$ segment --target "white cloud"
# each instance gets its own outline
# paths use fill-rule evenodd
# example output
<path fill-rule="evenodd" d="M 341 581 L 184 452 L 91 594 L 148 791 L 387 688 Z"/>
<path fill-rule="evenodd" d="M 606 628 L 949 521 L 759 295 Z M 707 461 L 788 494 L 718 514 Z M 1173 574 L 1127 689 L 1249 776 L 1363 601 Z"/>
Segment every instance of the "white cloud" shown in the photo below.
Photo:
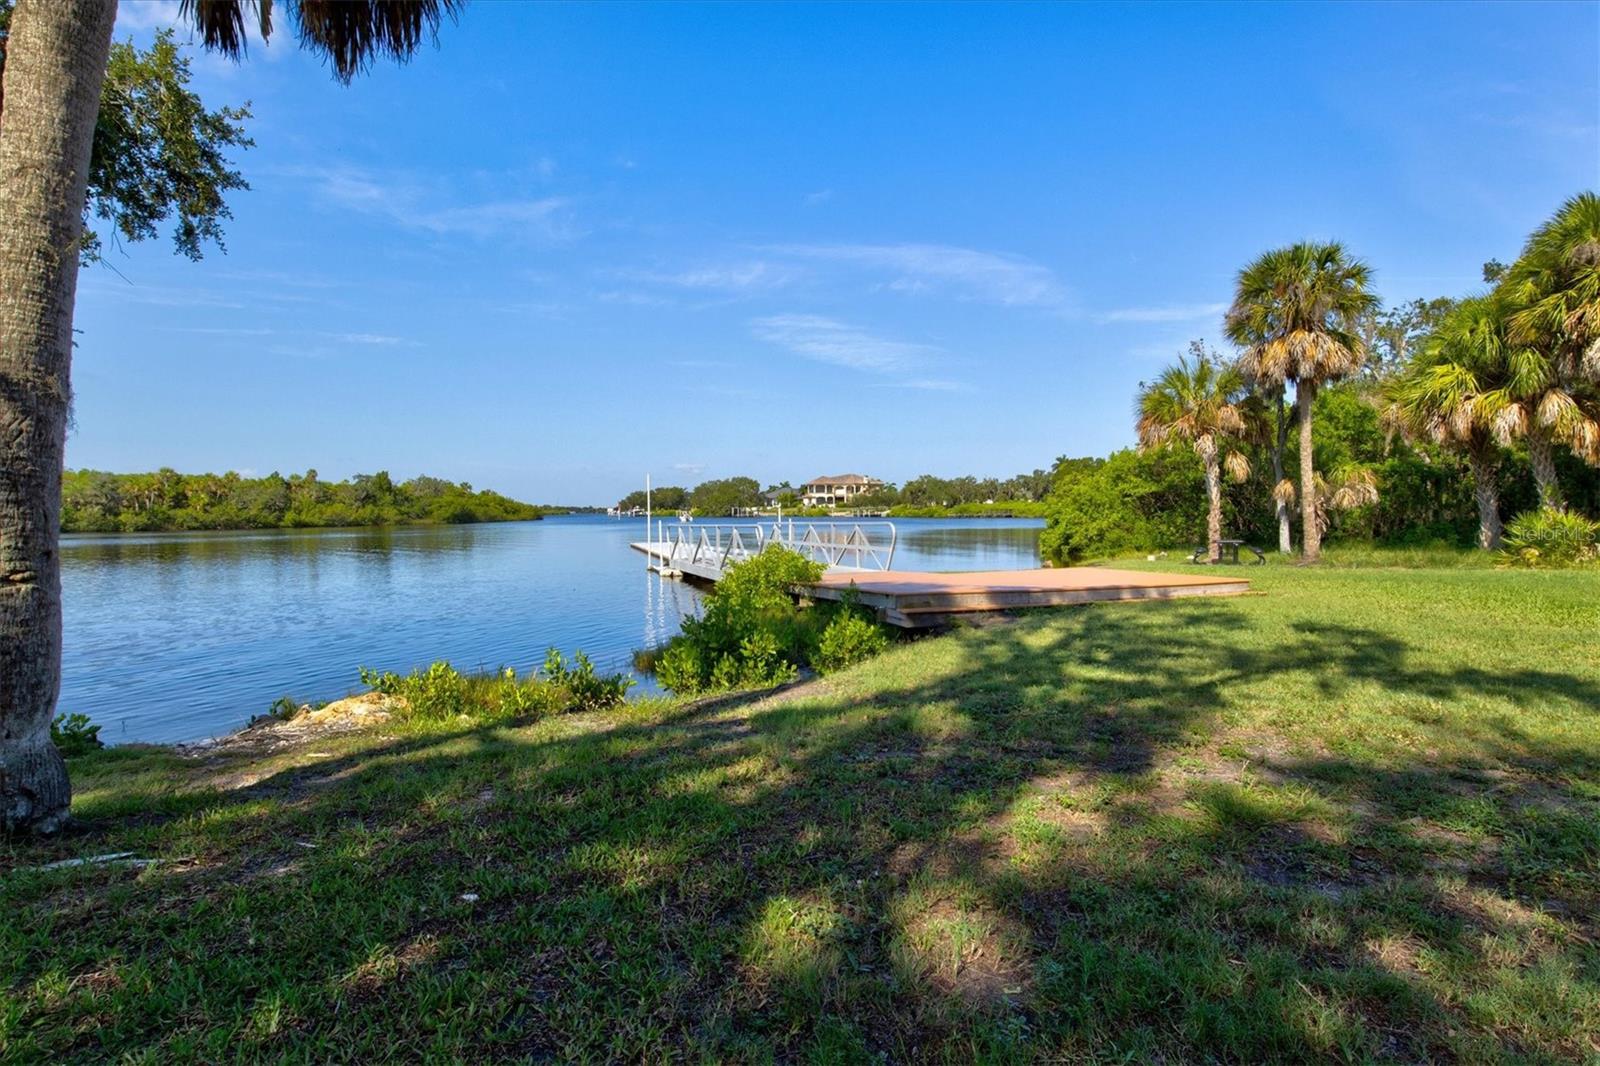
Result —
<path fill-rule="evenodd" d="M 190 289 L 130 283 L 111 284 L 91 280 L 79 285 L 80 292 L 119 299 L 134 303 L 173 307 L 198 307 L 232 309 L 241 309 L 246 306 L 236 296 L 198 288 Z"/>
<path fill-rule="evenodd" d="M 813 360 L 857 370 L 885 373 L 911 370 L 935 349 L 928 346 L 881 337 L 837 320 L 810 314 L 784 314 L 752 320 L 752 329 L 757 337 Z"/>
<path fill-rule="evenodd" d="M 684 368 L 697 369 L 722 369 L 731 368 L 734 364 L 725 360 L 693 359 L 677 359 L 670 361 L 672 365 Z"/>
<path fill-rule="evenodd" d="M 808 193 L 803 199 L 804 206 L 818 206 L 830 200 L 834 194 L 832 189 L 825 189 Z"/>
<path fill-rule="evenodd" d="M 1182 304 L 1151 307 L 1117 309 L 1095 315 L 1095 320 L 1101 323 L 1147 323 L 1188 322 L 1216 318 L 1224 313 L 1229 305 L 1225 303 L 1206 303 L 1202 304 Z"/>
<path fill-rule="evenodd" d="M 733 292 L 759 291 L 780 288 L 789 284 L 798 277 L 799 271 L 794 267 L 758 260 L 744 262 L 696 267 L 676 272 L 634 272 L 626 276 L 638 281 L 687 289 Z"/>
<path fill-rule="evenodd" d="M 177 24 L 180 16 L 180 6 L 177 0 L 122 0 L 118 7 L 114 33 L 119 36 L 128 32 L 169 27 Z"/>
<path fill-rule="evenodd" d="M 947 379 L 916 378 L 903 381 L 874 383 L 872 387 L 944 392 L 959 391 L 965 391 L 970 387 L 965 383 Z"/>
<path fill-rule="evenodd" d="M 261 336 L 276 335 L 279 331 L 270 328 L 219 327 L 167 327 L 170 331 L 206 335 L 245 336 Z"/>
<path fill-rule="evenodd" d="M 233 280 L 279 285 L 291 288 L 328 289 L 344 285 L 343 281 L 336 281 L 322 276 L 297 272 L 261 270 L 232 270 L 224 269 L 216 271 L 217 276 Z"/>
<path fill-rule="evenodd" d="M 914 293 L 950 291 L 959 297 L 1010 306 L 1060 306 L 1066 302 L 1067 294 L 1049 269 L 1020 256 L 935 244 L 902 243 L 886 245 L 864 244 L 794 244 L 771 247 L 770 252 L 790 257 L 841 263 L 892 275 L 883 285 L 892 291 Z"/>
<path fill-rule="evenodd" d="M 573 234 L 558 216 L 571 203 L 563 197 L 553 196 L 533 199 L 501 201 L 433 210 L 403 211 L 395 215 L 397 221 L 442 235 L 461 234 L 483 238 L 519 231 L 554 239 L 565 239 Z"/>
<path fill-rule="evenodd" d="M 393 345 L 416 345 L 418 342 L 397 336 L 371 333 L 352 333 L 323 332 L 315 334 L 334 341 L 349 344 L 392 346 Z"/>
<path fill-rule="evenodd" d="M 361 332 L 336 332 L 312 330 L 287 330 L 264 327 L 167 327 L 174 332 L 204 335 L 248 337 L 280 336 L 291 337 L 297 336 L 312 337 L 344 344 L 392 346 L 397 345 L 416 346 L 419 342 L 410 339 L 392 335 Z"/>
<path fill-rule="evenodd" d="M 675 306 L 675 301 L 669 298 L 652 294 L 628 290 L 606 290 L 593 293 L 593 298 L 600 302 L 645 307 L 662 307 Z"/>
<path fill-rule="evenodd" d="M 397 177 L 383 178 L 352 167 L 295 167 L 280 172 L 312 182 L 319 197 L 330 205 L 385 219 L 408 228 L 418 229 L 443 236 L 462 235 L 482 239 L 503 236 L 523 236 L 546 240 L 566 240 L 576 235 L 565 213 L 571 201 L 558 195 L 441 206 L 446 197 L 439 190 L 426 188 Z"/>

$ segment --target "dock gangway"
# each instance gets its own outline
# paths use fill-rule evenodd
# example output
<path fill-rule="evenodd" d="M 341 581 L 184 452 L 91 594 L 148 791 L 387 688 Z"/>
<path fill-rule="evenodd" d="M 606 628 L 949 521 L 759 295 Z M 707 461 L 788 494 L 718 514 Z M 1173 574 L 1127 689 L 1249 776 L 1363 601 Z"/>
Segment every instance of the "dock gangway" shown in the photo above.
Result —
<path fill-rule="evenodd" d="M 664 573 L 687 575 L 714 582 L 719 579 L 729 566 L 753 557 L 775 543 L 824 565 L 830 571 L 874 572 L 891 570 L 897 541 L 896 527 L 890 522 L 840 522 L 773 519 L 769 521 L 717 523 L 659 521 L 650 538 L 630 545 L 647 556 L 651 568 Z"/>

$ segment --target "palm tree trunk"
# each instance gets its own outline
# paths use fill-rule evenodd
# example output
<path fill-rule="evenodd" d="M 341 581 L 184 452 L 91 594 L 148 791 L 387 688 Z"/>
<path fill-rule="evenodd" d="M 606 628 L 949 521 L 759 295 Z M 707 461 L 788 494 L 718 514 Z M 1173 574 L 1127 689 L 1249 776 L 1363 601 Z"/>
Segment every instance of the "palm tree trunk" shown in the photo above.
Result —
<path fill-rule="evenodd" d="M 1217 450 L 1214 442 L 1208 440 L 1203 443 L 1201 453 L 1204 466 L 1205 482 L 1208 500 L 1207 539 L 1208 563 L 1219 564 L 1221 555 L 1221 481 Z"/>
<path fill-rule="evenodd" d="M 1282 389 L 1280 386 L 1275 400 L 1276 420 L 1274 443 L 1271 448 L 1271 460 L 1273 473 L 1274 490 L 1284 480 L 1283 457 L 1286 447 L 1289 432 Z M 1292 554 L 1291 516 L 1287 501 L 1275 497 L 1274 502 L 1278 529 L 1279 553 L 1286 555 Z"/>
<path fill-rule="evenodd" d="M 1543 426 L 1530 426 L 1527 439 L 1531 469 L 1536 483 L 1541 508 L 1565 511 L 1565 502 L 1560 487 L 1555 466 L 1552 441 Z"/>
<path fill-rule="evenodd" d="M 1474 493 L 1480 520 L 1478 540 L 1480 548 L 1490 550 L 1500 547 L 1503 529 L 1499 506 L 1498 486 L 1492 451 L 1487 443 L 1472 447 L 1467 454 L 1474 481 Z"/>
<path fill-rule="evenodd" d="M 0 131 L 0 826 L 6 831 L 52 832 L 66 821 L 71 792 L 63 760 L 51 742 L 49 728 L 59 690 L 61 657 L 61 612 L 58 543 L 64 441 L 68 407 L 72 320 L 89 156 L 116 9 L 116 0 L 20 0 L 13 13 L 4 74 L 4 113 Z"/>
<path fill-rule="evenodd" d="M 1321 530 L 1318 524 L 1313 449 L 1313 417 L 1312 410 L 1317 386 L 1314 380 L 1302 380 L 1297 383 L 1297 404 L 1299 419 L 1300 453 L 1299 458 L 1301 487 L 1300 498 L 1302 516 L 1302 559 L 1313 562 L 1320 559 Z"/>

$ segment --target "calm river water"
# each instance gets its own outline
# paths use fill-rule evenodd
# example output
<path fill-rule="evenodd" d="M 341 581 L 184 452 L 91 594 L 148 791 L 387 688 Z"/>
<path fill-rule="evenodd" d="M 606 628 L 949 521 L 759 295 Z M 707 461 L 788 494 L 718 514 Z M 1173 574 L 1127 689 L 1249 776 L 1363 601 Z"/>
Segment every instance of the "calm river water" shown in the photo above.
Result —
<path fill-rule="evenodd" d="M 700 595 L 691 585 L 650 575 L 629 541 L 642 539 L 644 521 L 570 515 L 529 523 L 380 529 L 106 536 L 75 535 L 62 538 L 65 621 L 62 712 L 84 712 L 99 723 L 106 742 L 194 740 L 234 730 L 283 694 L 302 701 L 334 699 L 359 689 L 358 666 L 405 671 L 445 658 L 464 670 L 538 666 L 549 647 L 585 651 L 603 671 L 629 670 L 633 650 L 662 642 L 676 632 L 681 615 L 695 611 Z M 971 520 L 899 520 L 895 569 L 970 570 L 1036 566 L 1039 521 L 975 519 Z"/>

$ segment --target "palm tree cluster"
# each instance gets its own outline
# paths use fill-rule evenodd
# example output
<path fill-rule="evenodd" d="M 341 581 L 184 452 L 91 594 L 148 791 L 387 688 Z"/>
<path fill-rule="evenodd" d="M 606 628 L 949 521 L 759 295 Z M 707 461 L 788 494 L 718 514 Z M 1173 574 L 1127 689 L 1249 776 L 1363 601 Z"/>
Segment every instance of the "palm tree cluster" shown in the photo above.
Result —
<path fill-rule="evenodd" d="M 1387 425 L 1412 440 L 1459 453 L 1472 473 L 1481 547 L 1499 547 L 1503 531 L 1497 474 L 1504 448 L 1524 448 L 1542 509 L 1566 508 L 1555 457 L 1561 449 L 1600 467 L 1600 196 L 1588 191 L 1572 198 L 1530 236 L 1517 262 L 1497 272 L 1493 290 L 1458 301 L 1437 301 L 1448 308 L 1424 337 L 1386 367 L 1377 395 Z M 1313 406 L 1320 388 L 1373 367 L 1367 339 L 1379 304 L 1368 267 L 1336 242 L 1303 242 L 1266 252 L 1240 271 L 1223 330 L 1240 351 L 1234 363 L 1219 362 L 1201 349 L 1171 367 L 1139 393 L 1136 416 L 1141 449 L 1184 440 L 1204 459 L 1208 500 L 1208 551 L 1216 559 L 1221 514 L 1217 455 L 1246 442 L 1268 442 L 1274 466 L 1272 495 L 1279 511 L 1280 550 L 1290 550 L 1289 508 L 1298 502 L 1303 559 L 1316 561 L 1331 512 L 1376 503 L 1379 484 L 1373 468 L 1352 463 L 1326 472 L 1317 470 L 1313 445 Z M 1281 458 L 1289 434 L 1284 399 L 1288 386 L 1294 388 L 1293 417 L 1298 426 L 1299 485 L 1283 477 Z M 1241 451 L 1234 470 L 1249 471 Z"/>
<path fill-rule="evenodd" d="M 1370 269 L 1339 244 L 1303 242 L 1265 253 L 1239 272 L 1234 300 L 1223 325 L 1227 336 L 1243 350 L 1238 364 L 1246 379 L 1280 395 L 1285 383 L 1295 384 L 1300 444 L 1300 503 L 1302 519 L 1302 555 L 1308 560 L 1317 560 L 1328 507 L 1366 498 L 1356 479 L 1334 485 L 1318 480 L 1313 457 L 1313 402 L 1319 386 L 1352 375 L 1366 363 L 1367 347 L 1353 328 L 1358 319 L 1376 310 L 1379 300 L 1370 289 Z M 1286 500 L 1289 489 L 1280 483 L 1274 490 L 1280 502 Z"/>
<path fill-rule="evenodd" d="M 1590 464 L 1600 465 L 1600 196 L 1588 191 L 1571 199 L 1530 237 L 1521 255 L 1491 291 L 1459 302 L 1413 360 L 1387 383 L 1387 412 L 1391 423 L 1410 435 L 1462 452 L 1472 469 L 1480 517 L 1480 545 L 1497 547 L 1502 529 L 1496 479 L 1497 449 L 1520 441 L 1526 449 L 1541 508 L 1562 512 L 1566 506 L 1555 463 L 1555 452 L 1563 447 Z"/>
<path fill-rule="evenodd" d="M 1357 320 L 1377 309 L 1378 299 L 1370 290 L 1370 269 L 1337 243 L 1300 243 L 1265 253 L 1239 273 L 1234 301 L 1225 319 L 1225 333 L 1242 351 L 1236 362 L 1218 363 L 1197 350 L 1195 360 L 1182 359 L 1139 393 L 1137 427 L 1141 448 L 1159 447 L 1173 440 L 1189 441 L 1204 460 L 1208 498 L 1208 557 L 1219 559 L 1221 505 L 1218 455 L 1224 447 L 1270 438 L 1275 440 L 1273 496 L 1280 514 L 1280 550 L 1289 551 L 1288 508 L 1299 498 L 1304 558 L 1318 559 L 1329 510 L 1359 506 L 1375 500 L 1376 482 L 1370 471 L 1355 467 L 1336 470 L 1331 478 L 1314 469 L 1312 402 L 1319 387 L 1355 373 L 1367 363 L 1367 347 L 1354 328 Z M 1287 385 L 1294 384 L 1300 447 L 1300 488 L 1282 477 L 1280 456 L 1287 429 L 1282 417 L 1282 397 Z M 1223 464 L 1240 481 L 1250 472 L 1243 451 L 1233 450 Z M 1265 411 L 1269 406 L 1276 412 L 1276 434 Z"/>

